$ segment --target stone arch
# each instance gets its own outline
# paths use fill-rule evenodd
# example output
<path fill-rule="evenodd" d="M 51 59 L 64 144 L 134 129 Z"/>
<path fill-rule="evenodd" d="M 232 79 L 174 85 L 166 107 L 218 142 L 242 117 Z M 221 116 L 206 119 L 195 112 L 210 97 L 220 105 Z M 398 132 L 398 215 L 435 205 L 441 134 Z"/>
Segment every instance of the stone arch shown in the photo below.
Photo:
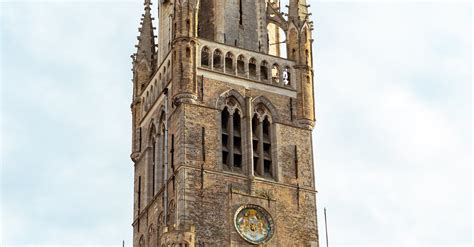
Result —
<path fill-rule="evenodd" d="M 223 63 L 222 54 L 221 50 L 217 49 L 216 49 L 213 51 L 212 60 L 213 69 L 222 70 L 223 70 Z"/>
<path fill-rule="evenodd" d="M 289 29 L 288 34 L 288 48 L 287 55 L 288 59 L 292 60 L 296 60 L 298 57 L 298 46 L 299 42 L 298 39 L 298 35 L 297 28 L 293 26 Z"/>
<path fill-rule="evenodd" d="M 246 59 L 244 55 L 240 54 L 237 59 L 237 74 L 241 76 L 245 76 L 246 74 Z"/>
<path fill-rule="evenodd" d="M 253 107 L 254 109 L 260 104 L 261 104 L 266 107 L 269 111 L 271 115 L 271 116 L 270 120 L 273 122 L 279 122 L 280 119 L 279 118 L 278 111 L 274 105 L 272 104 L 270 100 L 263 96 L 257 96 L 252 102 Z"/>
<path fill-rule="evenodd" d="M 256 79 L 257 77 L 257 60 L 253 57 L 251 57 L 248 62 L 249 77 L 253 79 Z"/>
<path fill-rule="evenodd" d="M 157 125 L 161 124 L 161 120 L 162 122 L 165 116 L 165 106 L 162 104 L 161 104 L 156 114 L 157 114 Z"/>
<path fill-rule="evenodd" d="M 227 73 L 234 74 L 235 69 L 234 68 L 234 63 L 235 57 L 233 53 L 229 51 L 229 52 L 226 53 L 225 58 L 225 72 Z"/>
<path fill-rule="evenodd" d="M 267 26 L 268 40 L 268 54 L 284 58 L 287 58 L 287 46 L 286 48 L 287 40 L 287 34 L 285 30 L 286 27 L 276 22 L 269 22 Z"/>
<path fill-rule="evenodd" d="M 210 54 L 211 54 L 210 50 L 207 46 L 203 46 L 201 50 L 201 66 L 208 67 L 210 67 Z"/>
<path fill-rule="evenodd" d="M 233 89 L 231 89 L 221 94 L 217 100 L 216 104 L 216 108 L 220 110 L 222 110 L 226 107 L 227 99 L 230 97 L 234 97 L 237 101 L 240 106 L 240 107 L 244 107 L 245 103 L 245 98 L 237 91 Z"/>
<path fill-rule="evenodd" d="M 155 124 L 155 120 L 153 119 L 152 119 L 149 124 L 148 129 L 148 141 L 149 143 L 155 138 L 157 133 Z"/>
<path fill-rule="evenodd" d="M 268 62 L 264 60 L 260 63 L 260 81 L 265 82 L 267 82 L 269 79 L 269 75 L 268 70 L 269 72 L 268 63 Z"/>

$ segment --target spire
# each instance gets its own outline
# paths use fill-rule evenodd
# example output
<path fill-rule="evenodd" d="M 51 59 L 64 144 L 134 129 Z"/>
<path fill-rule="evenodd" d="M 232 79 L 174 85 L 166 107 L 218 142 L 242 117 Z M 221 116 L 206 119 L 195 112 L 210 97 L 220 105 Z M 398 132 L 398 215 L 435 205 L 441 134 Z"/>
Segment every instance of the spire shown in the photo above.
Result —
<path fill-rule="evenodd" d="M 144 59 L 148 62 L 149 66 L 154 70 L 156 66 L 156 56 L 154 28 L 152 23 L 154 19 L 151 15 L 151 4 L 152 6 L 151 0 L 145 0 L 144 4 L 145 8 L 144 7 L 145 12 L 142 16 L 141 21 L 141 26 L 139 29 L 140 35 L 136 38 L 138 38 L 137 52 L 134 56 L 134 62 L 138 62 Z"/>
<path fill-rule="evenodd" d="M 296 20 L 298 20 L 302 22 L 306 21 L 311 14 L 307 12 L 310 5 L 308 5 L 306 0 L 290 0 L 289 11 L 289 19 Z"/>

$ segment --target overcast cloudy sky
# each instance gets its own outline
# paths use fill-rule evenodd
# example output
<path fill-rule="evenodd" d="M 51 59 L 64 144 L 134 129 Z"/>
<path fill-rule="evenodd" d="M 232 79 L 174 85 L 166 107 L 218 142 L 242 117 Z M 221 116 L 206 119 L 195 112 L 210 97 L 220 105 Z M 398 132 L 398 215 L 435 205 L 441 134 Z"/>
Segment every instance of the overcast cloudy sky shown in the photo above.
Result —
<path fill-rule="evenodd" d="M 310 1 L 315 27 L 316 98 L 318 121 L 314 134 L 317 174 L 320 233 L 324 236 L 322 208 L 328 207 L 330 246 L 433 246 L 470 246 L 474 234 L 472 223 L 472 4 L 468 2 L 390 1 Z M 1 225 L 0 246 L 41 245 L 102 245 L 119 246 L 124 239 L 130 247 L 133 187 L 132 163 L 129 158 L 130 140 L 131 55 L 134 51 L 140 15 L 143 9 L 142 1 L 2 1 L 0 6 L 1 78 Z"/>

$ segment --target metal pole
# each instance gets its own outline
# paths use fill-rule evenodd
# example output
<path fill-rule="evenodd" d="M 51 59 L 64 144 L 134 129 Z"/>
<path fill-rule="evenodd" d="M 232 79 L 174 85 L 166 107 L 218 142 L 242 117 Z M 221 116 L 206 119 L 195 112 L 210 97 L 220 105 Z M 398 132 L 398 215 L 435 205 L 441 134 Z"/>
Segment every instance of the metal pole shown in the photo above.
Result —
<path fill-rule="evenodd" d="M 327 222 L 327 215 L 326 208 L 324 208 L 324 214 L 325 222 L 325 226 L 326 242 L 326 246 L 329 247 L 328 237 Z"/>
<path fill-rule="evenodd" d="M 167 226 L 168 206 L 168 122 L 168 90 L 167 87 L 164 91 L 164 104 L 165 110 L 164 129 L 165 127 L 164 134 L 164 143 L 165 147 L 164 164 L 164 188 L 164 222 L 165 226 Z"/>

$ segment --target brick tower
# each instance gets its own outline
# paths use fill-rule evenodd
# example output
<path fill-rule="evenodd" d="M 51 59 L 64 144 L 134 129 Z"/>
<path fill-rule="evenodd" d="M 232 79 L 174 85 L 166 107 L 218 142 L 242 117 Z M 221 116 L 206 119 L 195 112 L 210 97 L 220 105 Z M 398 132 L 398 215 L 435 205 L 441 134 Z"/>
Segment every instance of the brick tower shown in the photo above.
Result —
<path fill-rule="evenodd" d="M 133 245 L 137 247 L 150 246 L 318 246 L 318 239 L 312 139 L 312 131 L 315 122 L 314 103 L 311 25 L 306 0 L 290 0 L 287 13 L 282 12 L 279 0 L 156 0 L 159 23 L 156 33 L 150 0 L 146 0 L 138 39 L 137 52 L 132 55 L 133 63 L 132 137 L 133 141 L 131 158 L 134 163 L 134 190 Z"/>

